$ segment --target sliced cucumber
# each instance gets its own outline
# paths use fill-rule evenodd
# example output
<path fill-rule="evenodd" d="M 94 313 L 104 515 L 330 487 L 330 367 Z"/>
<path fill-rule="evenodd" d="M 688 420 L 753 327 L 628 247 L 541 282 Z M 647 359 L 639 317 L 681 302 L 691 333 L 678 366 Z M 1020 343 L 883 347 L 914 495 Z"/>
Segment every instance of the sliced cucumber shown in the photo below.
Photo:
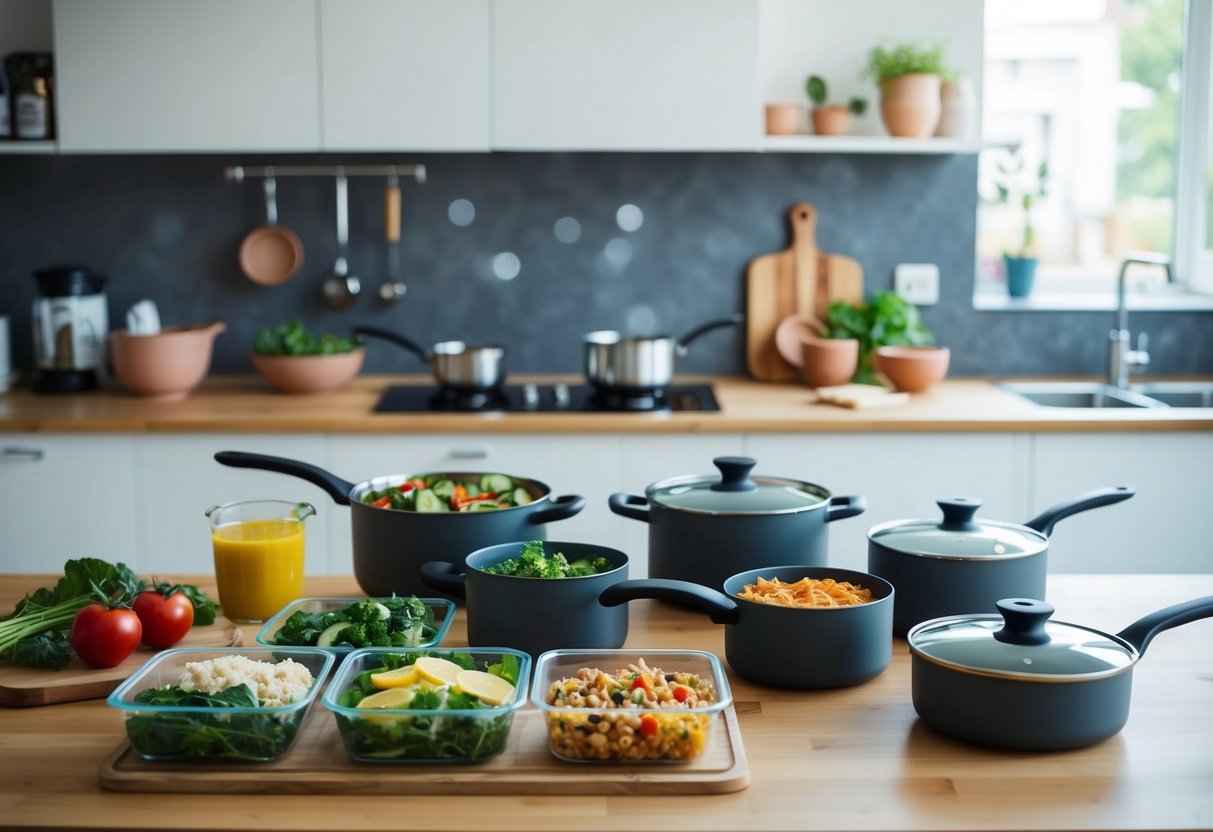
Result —
<path fill-rule="evenodd" d="M 519 487 L 514 489 L 512 496 L 513 501 L 517 506 L 526 505 L 534 501 L 533 499 L 527 491 L 523 487 Z"/>
<path fill-rule="evenodd" d="M 391 615 L 391 611 L 382 603 L 374 602 L 377 609 L 379 619 L 384 620 L 390 619 Z"/>
<path fill-rule="evenodd" d="M 514 484 L 511 478 L 502 474 L 485 474 L 481 476 L 480 489 L 483 492 L 491 492 L 500 496 L 514 489 Z"/>
<path fill-rule="evenodd" d="M 430 489 L 438 496 L 448 500 L 453 496 L 455 485 L 450 479 L 442 479 L 430 486 Z"/>
<path fill-rule="evenodd" d="M 316 646 L 321 647 L 328 647 L 333 646 L 341 641 L 338 637 L 347 628 L 351 626 L 350 622 L 346 621 L 343 621 L 332 624 L 321 632 L 317 639 Z"/>
<path fill-rule="evenodd" d="M 429 489 L 420 489 L 415 499 L 415 507 L 418 512 L 449 512 L 450 508 L 446 500 L 441 497 L 435 490 Z"/>
<path fill-rule="evenodd" d="M 466 505 L 463 510 L 470 511 L 485 511 L 498 510 L 499 508 L 496 502 L 490 501 L 480 501 Z"/>
<path fill-rule="evenodd" d="M 464 485 L 468 497 L 475 497 L 480 495 L 481 489 L 476 485 L 472 483 L 465 483 Z"/>

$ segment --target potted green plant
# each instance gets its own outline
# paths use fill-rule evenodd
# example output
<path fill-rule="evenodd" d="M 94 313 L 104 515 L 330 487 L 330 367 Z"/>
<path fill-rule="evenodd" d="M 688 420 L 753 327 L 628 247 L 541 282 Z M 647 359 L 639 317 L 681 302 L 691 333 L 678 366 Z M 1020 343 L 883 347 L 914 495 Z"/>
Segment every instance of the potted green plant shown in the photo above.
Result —
<path fill-rule="evenodd" d="M 934 344 L 934 336 L 921 320 L 918 308 L 894 292 L 885 290 L 878 292 L 867 302 L 856 305 L 841 301 L 834 302 L 828 307 L 826 327 L 821 336 L 828 338 L 855 339 L 859 341 L 859 360 L 853 382 L 875 384 L 874 354 L 878 347 L 897 345 L 921 346 Z"/>
<path fill-rule="evenodd" d="M 939 123 L 941 112 L 941 83 L 946 71 L 942 43 L 924 47 L 913 43 L 904 43 L 892 46 L 878 45 L 870 51 L 862 76 L 873 79 L 881 91 L 881 115 L 887 130 L 892 136 L 924 138 L 931 136 Z"/>
<path fill-rule="evenodd" d="M 828 89 L 825 79 L 816 75 L 810 75 L 806 82 L 806 91 L 813 105 L 811 116 L 814 133 L 821 135 L 839 136 L 848 134 L 850 115 L 860 116 L 866 111 L 867 103 L 866 99 L 854 96 L 846 104 L 828 103 Z"/>
<path fill-rule="evenodd" d="M 1034 171 L 1029 171 L 1021 153 L 1017 151 L 997 160 L 996 166 L 998 173 L 996 179 L 997 201 L 1002 204 L 1014 205 L 1023 211 L 1023 231 L 1021 245 L 1013 252 L 1003 252 L 1008 294 L 1012 297 L 1028 297 L 1032 290 L 1039 261 L 1035 251 L 1036 235 L 1031 212 L 1037 200 L 1044 197 L 1047 191 L 1048 161 L 1042 161 Z"/>

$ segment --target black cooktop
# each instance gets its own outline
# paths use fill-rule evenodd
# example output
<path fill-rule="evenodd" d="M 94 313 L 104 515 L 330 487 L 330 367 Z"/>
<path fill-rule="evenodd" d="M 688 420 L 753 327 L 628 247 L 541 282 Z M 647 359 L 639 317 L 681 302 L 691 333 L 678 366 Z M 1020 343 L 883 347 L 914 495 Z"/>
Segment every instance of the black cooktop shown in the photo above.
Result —
<path fill-rule="evenodd" d="M 492 391 L 467 392 L 435 387 L 413 386 L 393 386 L 386 389 L 373 410 L 378 413 L 468 412 L 657 412 L 720 411 L 710 384 L 674 386 L 662 390 L 604 391 L 589 385 L 508 385 Z"/>

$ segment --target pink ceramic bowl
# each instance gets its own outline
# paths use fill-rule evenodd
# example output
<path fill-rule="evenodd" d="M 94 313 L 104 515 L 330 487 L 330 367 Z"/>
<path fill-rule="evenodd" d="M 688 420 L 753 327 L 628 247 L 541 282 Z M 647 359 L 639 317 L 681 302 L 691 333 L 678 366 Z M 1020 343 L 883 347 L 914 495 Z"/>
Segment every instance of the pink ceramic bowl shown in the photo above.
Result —
<path fill-rule="evenodd" d="M 358 348 L 350 352 L 324 355 L 277 356 L 252 353 L 251 358 L 254 368 L 269 383 L 282 392 L 296 394 L 311 394 L 329 392 L 339 389 L 358 375 L 365 357 L 365 349 Z"/>
<path fill-rule="evenodd" d="M 948 348 L 935 346 L 887 346 L 876 348 L 874 359 L 874 369 L 885 376 L 897 390 L 910 393 L 924 392 L 945 377 L 949 364 L 950 352 Z"/>
<path fill-rule="evenodd" d="M 131 334 L 124 330 L 111 332 L 110 343 L 114 372 L 119 382 L 133 393 L 159 401 L 180 401 L 205 378 L 210 366 L 214 339 L 227 328 L 221 321 L 212 323 L 167 327 L 155 335 Z"/>

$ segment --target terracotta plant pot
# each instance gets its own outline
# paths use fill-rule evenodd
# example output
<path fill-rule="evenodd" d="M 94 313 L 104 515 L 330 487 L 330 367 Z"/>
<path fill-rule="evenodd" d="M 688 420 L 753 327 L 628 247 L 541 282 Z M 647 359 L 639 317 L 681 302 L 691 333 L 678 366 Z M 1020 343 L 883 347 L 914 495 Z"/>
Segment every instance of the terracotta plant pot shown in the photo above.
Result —
<path fill-rule="evenodd" d="M 850 113 L 847 107 L 840 105 L 834 105 L 825 107 L 815 108 L 811 111 L 812 122 L 814 133 L 818 135 L 833 136 L 847 135 L 849 129 Z"/>
<path fill-rule="evenodd" d="M 949 364 L 950 352 L 948 348 L 936 346 L 885 346 L 877 348 L 874 357 L 874 369 L 885 376 L 897 390 L 910 393 L 922 393 L 945 377 Z"/>
<path fill-rule="evenodd" d="M 767 135 L 792 135 L 804 133 L 804 108 L 796 104 L 772 104 L 765 107 L 766 130 Z"/>
<path fill-rule="evenodd" d="M 136 394 L 158 401 L 180 401 L 205 378 L 210 366 L 214 339 L 227 328 L 221 321 L 205 324 L 168 327 L 153 335 L 131 334 L 124 330 L 111 332 L 110 341 L 115 375 L 121 384 Z"/>
<path fill-rule="evenodd" d="M 859 357 L 859 341 L 855 339 L 833 339 L 814 338 L 803 341 L 802 346 L 803 361 L 800 368 L 802 377 L 807 385 L 814 388 L 836 386 L 850 382 L 857 369 Z"/>
<path fill-rule="evenodd" d="M 349 352 L 325 355 L 308 355 L 288 356 L 251 354 L 251 360 L 258 373 L 277 389 L 285 393 L 310 394 L 329 392 L 339 389 L 358 375 L 365 357 L 365 349 L 359 348 Z"/>
<path fill-rule="evenodd" d="M 931 74 L 911 74 L 884 81 L 881 85 L 881 115 L 887 130 L 892 136 L 901 137 L 925 138 L 932 135 L 938 125 L 942 110 L 940 93 L 941 81 L 939 76 Z"/>

